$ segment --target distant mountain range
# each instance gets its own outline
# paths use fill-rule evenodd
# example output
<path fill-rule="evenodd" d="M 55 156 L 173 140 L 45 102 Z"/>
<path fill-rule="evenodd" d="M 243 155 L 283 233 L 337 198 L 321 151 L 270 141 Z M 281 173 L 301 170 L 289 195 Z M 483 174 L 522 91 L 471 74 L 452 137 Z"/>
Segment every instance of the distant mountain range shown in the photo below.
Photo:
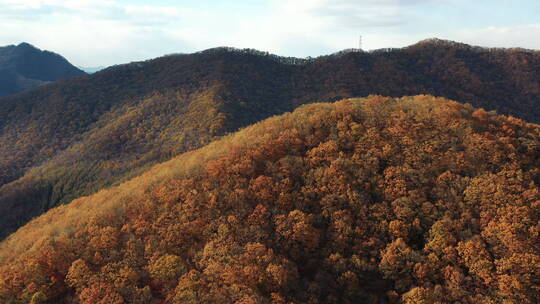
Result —
<path fill-rule="evenodd" d="M 291 111 L 302 104 L 375 94 L 398 96 L 425 94 L 440 96 L 518 117 L 533 122 L 540 122 L 540 52 L 518 49 L 485 49 L 448 41 L 432 39 L 401 49 L 389 49 L 367 52 L 352 50 L 312 59 L 285 58 L 258 51 L 218 48 L 192 54 L 166 56 L 152 60 L 110 67 L 96 74 L 57 82 L 16 95 L 0 98 L 0 214 L 4 215 L 0 225 L 0 235 L 5 236 L 35 217 L 60 204 L 65 204 L 78 197 L 91 194 L 139 175 L 154 165 L 184 152 L 196 149 L 220 137 L 269 117 Z"/>
<path fill-rule="evenodd" d="M 47 51 L 43 51 L 27 43 L 22 43 L 16 46 L 14 45 L 0 47 L 0 96 L 4 96 L 18 93 L 50 82 L 77 76 L 87 75 L 86 73 L 72 65 L 63 57 L 55 53 Z"/>
<path fill-rule="evenodd" d="M 80 69 L 89 74 L 92 74 L 102 70 L 106 68 L 107 67 L 101 66 L 97 66 L 99 67 L 77 67 Z"/>

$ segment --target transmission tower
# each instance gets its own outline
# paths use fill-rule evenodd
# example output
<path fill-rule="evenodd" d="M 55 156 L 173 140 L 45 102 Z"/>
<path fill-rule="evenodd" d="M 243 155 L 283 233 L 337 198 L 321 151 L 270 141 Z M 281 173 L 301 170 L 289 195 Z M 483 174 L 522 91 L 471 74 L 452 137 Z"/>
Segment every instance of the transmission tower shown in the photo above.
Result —
<path fill-rule="evenodd" d="M 362 35 L 360 35 L 359 38 L 359 50 L 362 50 Z"/>

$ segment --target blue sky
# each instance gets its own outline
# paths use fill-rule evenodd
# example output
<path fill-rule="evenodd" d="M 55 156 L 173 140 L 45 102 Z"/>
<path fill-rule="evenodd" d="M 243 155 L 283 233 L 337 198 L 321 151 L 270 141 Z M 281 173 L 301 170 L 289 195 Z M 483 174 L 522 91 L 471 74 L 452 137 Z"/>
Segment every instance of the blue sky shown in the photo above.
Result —
<path fill-rule="evenodd" d="M 151 1 L 135 0 L 0 0 L 0 45 L 17 44 L 24 41 L 41 48 L 57 52 L 78 66 L 104 66 L 152 58 L 171 53 L 187 53 L 218 46 L 231 46 L 243 48 L 254 48 L 282 55 L 303 57 L 323 55 L 347 48 L 357 47 L 359 34 L 363 36 L 363 49 L 371 49 L 406 46 L 427 38 L 438 37 L 487 47 L 519 47 L 540 49 L 540 1 L 526 0 L 279 0 L 203 0 L 191 1 L 155 0 Z"/>

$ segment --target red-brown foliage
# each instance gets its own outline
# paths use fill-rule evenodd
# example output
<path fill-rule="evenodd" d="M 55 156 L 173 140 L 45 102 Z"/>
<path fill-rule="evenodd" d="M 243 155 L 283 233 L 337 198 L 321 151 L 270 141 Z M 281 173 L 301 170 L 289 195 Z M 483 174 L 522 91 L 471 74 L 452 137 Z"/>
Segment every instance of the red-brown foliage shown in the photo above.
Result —
<path fill-rule="evenodd" d="M 540 300 L 539 203 L 540 127 L 515 119 L 483 112 L 469 106 L 427 96 L 393 99 L 374 96 L 367 99 L 304 106 L 293 113 L 270 119 L 201 149 L 159 166 L 138 178 L 118 187 L 52 210 L 14 234 L 0 246 L 0 301 L 7 303 L 27 303 L 33 299 L 55 303 L 440 303 L 536 303 Z"/>

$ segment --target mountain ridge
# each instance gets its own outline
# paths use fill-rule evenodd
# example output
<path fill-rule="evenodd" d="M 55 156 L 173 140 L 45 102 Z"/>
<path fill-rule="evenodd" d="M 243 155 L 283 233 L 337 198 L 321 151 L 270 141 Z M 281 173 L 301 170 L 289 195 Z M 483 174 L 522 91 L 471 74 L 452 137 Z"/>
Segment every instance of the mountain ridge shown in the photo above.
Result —
<path fill-rule="evenodd" d="M 0 153 L 5 156 L 0 163 L 0 209 L 11 217 L 0 226 L 0 233 L 6 235 L 28 220 L 54 206 L 118 183 L 178 154 L 200 147 L 221 136 L 271 116 L 293 110 L 300 105 L 314 101 L 333 101 L 349 97 L 379 94 L 396 97 L 407 95 L 428 94 L 446 97 L 536 122 L 540 121 L 540 57 L 535 53 L 512 50 L 477 52 L 474 48 L 452 47 L 453 43 L 444 42 L 441 48 L 436 41 L 422 47 L 373 52 L 350 52 L 297 63 L 297 59 L 279 59 L 295 64 L 283 64 L 267 53 L 253 50 L 217 49 L 194 54 L 166 56 L 149 61 L 111 67 L 90 76 L 60 81 L 15 96 L 0 98 Z M 62 166 L 63 162 L 79 166 Z"/>
<path fill-rule="evenodd" d="M 251 48 L 242 48 L 227 46 L 222 46 L 214 47 L 191 53 L 174 53 L 168 54 L 151 59 L 111 65 L 104 69 L 133 65 L 134 64 L 144 64 L 160 58 L 169 57 L 185 56 L 197 54 L 208 54 L 224 52 L 235 53 L 241 53 L 273 58 L 282 63 L 295 62 L 291 64 L 302 64 L 331 57 L 336 57 L 350 53 L 361 53 L 374 54 L 395 51 L 399 51 L 415 49 L 419 47 L 433 47 L 442 46 L 469 50 L 473 50 L 481 52 L 522 52 L 536 54 L 540 53 L 540 50 L 518 47 L 487 47 L 469 44 L 452 40 L 436 38 L 425 39 L 404 47 L 397 47 L 381 48 L 369 50 L 365 50 L 356 48 L 351 48 L 345 49 L 328 54 L 311 57 L 298 57 L 274 54 L 267 51 Z"/>
<path fill-rule="evenodd" d="M 87 74 L 69 63 L 65 58 L 55 52 L 43 51 L 28 43 L 23 42 L 18 45 L 11 45 L 0 48 L 0 84 L 0 96 L 4 96 L 19 93 L 50 82 L 77 76 L 82 76 Z"/>

